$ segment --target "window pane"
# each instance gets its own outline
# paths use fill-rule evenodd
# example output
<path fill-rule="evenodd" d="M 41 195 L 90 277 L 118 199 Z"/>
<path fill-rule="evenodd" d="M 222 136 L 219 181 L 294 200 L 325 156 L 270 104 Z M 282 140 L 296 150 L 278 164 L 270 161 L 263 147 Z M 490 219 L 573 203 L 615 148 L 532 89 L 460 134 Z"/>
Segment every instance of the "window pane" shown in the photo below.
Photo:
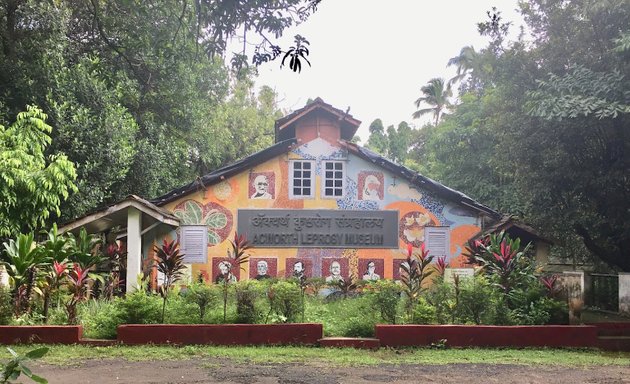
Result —
<path fill-rule="evenodd" d="M 325 173 L 325 177 L 328 179 L 333 177 L 333 173 L 332 171 L 328 171 L 326 172 Z"/>
<path fill-rule="evenodd" d="M 311 185 L 311 181 L 310 179 L 307 179 L 303 180 L 303 186 L 306 187 L 310 187 Z"/>
<path fill-rule="evenodd" d="M 342 163 L 335 163 L 335 169 L 338 170 L 342 170 Z"/>
<path fill-rule="evenodd" d="M 294 169 L 301 169 L 302 167 L 302 163 L 300 162 L 294 162 L 293 165 L 294 165 Z"/>
<path fill-rule="evenodd" d="M 301 176 L 301 171 L 295 170 L 293 173 L 293 177 L 296 178 L 302 177 Z"/>
<path fill-rule="evenodd" d="M 325 186 L 328 187 L 332 187 L 333 185 L 333 181 L 331 180 L 326 180 L 325 182 Z"/>
<path fill-rule="evenodd" d="M 293 194 L 297 196 L 301 195 L 301 189 L 299 188 L 293 188 Z"/>
<path fill-rule="evenodd" d="M 311 169 L 311 163 L 307 162 L 303 162 L 305 163 L 301 163 L 303 168 L 303 169 L 308 170 L 306 169 Z"/>
<path fill-rule="evenodd" d="M 311 193 L 311 189 L 307 187 L 303 188 L 303 195 L 308 196 L 310 196 Z"/>
<path fill-rule="evenodd" d="M 295 179 L 294 182 L 294 187 L 300 187 L 302 184 L 302 180 L 300 179 Z"/>
<path fill-rule="evenodd" d="M 339 188 L 342 187 L 342 181 L 340 180 L 335 180 L 334 186 Z"/>
<path fill-rule="evenodd" d="M 342 177 L 342 172 L 340 171 L 335 171 L 335 178 L 341 179 L 343 176 Z"/>
<path fill-rule="evenodd" d="M 303 171 L 302 176 L 302 178 L 310 178 L 311 176 L 311 171 Z"/>
<path fill-rule="evenodd" d="M 328 196 L 332 196 L 333 193 L 331 192 L 333 191 L 332 188 L 326 188 L 325 191 L 325 195 Z"/>
<path fill-rule="evenodd" d="M 342 190 L 340 189 L 336 189 L 335 192 L 335 196 L 342 196 Z"/>

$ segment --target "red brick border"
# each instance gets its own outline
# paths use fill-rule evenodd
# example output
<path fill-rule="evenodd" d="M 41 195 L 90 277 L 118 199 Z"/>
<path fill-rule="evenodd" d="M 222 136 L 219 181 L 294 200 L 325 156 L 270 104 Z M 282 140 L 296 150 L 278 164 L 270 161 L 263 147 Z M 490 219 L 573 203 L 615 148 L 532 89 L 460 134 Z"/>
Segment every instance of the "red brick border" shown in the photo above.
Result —
<path fill-rule="evenodd" d="M 54 344 L 72 344 L 79 343 L 83 334 L 82 326 L 69 326 L 49 325 L 47 326 L 0 326 L 0 344 L 14 344 L 31 343 Z"/>
<path fill-rule="evenodd" d="M 477 325 L 473 326 L 461 325 L 375 325 L 376 338 L 380 339 L 382 346 L 396 347 L 401 346 L 427 346 L 445 339 L 447 346 L 468 347 L 598 347 L 597 326 L 572 326 L 554 325 L 532 326 L 491 326 Z"/>
<path fill-rule="evenodd" d="M 289 345 L 293 344 L 314 345 L 323 337 L 323 324 L 299 323 L 297 324 L 237 324 L 215 325 L 168 325 L 164 324 L 148 325 L 119 325 L 117 332 L 117 340 L 125 344 L 204 344 L 227 345 Z"/>

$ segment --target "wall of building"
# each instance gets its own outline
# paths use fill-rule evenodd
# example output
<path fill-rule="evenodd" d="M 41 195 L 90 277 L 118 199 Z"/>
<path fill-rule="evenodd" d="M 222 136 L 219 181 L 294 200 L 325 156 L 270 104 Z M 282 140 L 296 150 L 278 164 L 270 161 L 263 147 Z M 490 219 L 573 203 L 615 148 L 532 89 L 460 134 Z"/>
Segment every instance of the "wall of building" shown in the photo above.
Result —
<path fill-rule="evenodd" d="M 318 277 L 327 275 L 331 261 L 339 260 L 343 276 L 362 276 L 369 260 L 375 261 L 377 275 L 392 279 L 398 276 L 398 263 L 406 257 L 406 246 L 409 242 L 418 248 L 424 241 L 424 227 L 429 226 L 444 226 L 449 228 L 449 250 L 447 259 L 452 267 L 462 267 L 465 259 L 461 256 L 466 240 L 479 231 L 480 220 L 475 212 L 443 200 L 429 192 L 411 187 L 407 181 L 385 171 L 378 166 L 348 152 L 338 142 L 317 137 L 278 157 L 260 164 L 239 174 L 164 206 L 181 219 L 181 224 L 202 224 L 208 227 L 208 259 L 206 264 L 192 264 L 191 276 L 203 275 L 209 280 L 214 280 L 219 272 L 217 264 L 225 258 L 236 229 L 238 209 L 313 209 L 336 210 L 398 210 L 398 233 L 399 247 L 395 249 L 280 248 L 256 248 L 252 250 L 249 264 L 244 266 L 244 270 L 232 270 L 238 279 L 251 278 L 256 275 L 256 262 L 261 259 L 267 261 L 270 276 L 290 276 L 295 260 L 304 260 L 308 276 Z M 297 159 L 314 160 L 316 177 L 315 196 L 309 199 L 289 199 L 289 161 Z M 345 162 L 345 196 L 340 199 L 323 198 L 321 186 L 321 166 L 323 160 L 341 160 Z M 256 197 L 255 181 L 266 180 L 268 187 L 265 196 Z M 150 254 L 152 246 L 148 243 L 144 245 L 145 257 Z M 161 242 L 163 235 L 156 234 L 156 241 Z M 171 238 L 178 233 L 174 231 L 166 236 Z"/>

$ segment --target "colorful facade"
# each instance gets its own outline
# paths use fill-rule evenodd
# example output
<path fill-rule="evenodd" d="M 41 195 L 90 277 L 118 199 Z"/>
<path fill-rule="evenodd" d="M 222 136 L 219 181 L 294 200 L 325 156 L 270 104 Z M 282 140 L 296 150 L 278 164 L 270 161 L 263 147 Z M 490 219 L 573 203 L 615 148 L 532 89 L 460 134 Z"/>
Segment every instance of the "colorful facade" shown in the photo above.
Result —
<path fill-rule="evenodd" d="M 165 238 L 179 237 L 190 264 L 190 276 L 204 275 L 207 280 L 216 281 L 221 278 L 221 265 L 225 262 L 231 239 L 237 231 L 255 244 L 248 263 L 242 270 L 231 268 L 235 279 L 290 276 L 295 273 L 305 273 L 309 277 L 321 277 L 331 279 L 352 277 L 368 279 L 399 277 L 399 264 L 406 256 L 404 250 L 408 244 L 418 247 L 424 244 L 434 256 L 444 256 L 451 267 L 463 267 L 465 261 L 462 255 L 466 241 L 481 231 L 485 223 L 495 220 L 500 216 L 496 212 L 455 191 L 350 142 L 360 123 L 349 115 L 317 99 L 311 104 L 279 120 L 276 124 L 276 145 L 207 175 L 186 186 L 170 192 L 151 202 L 179 218 L 179 228 L 156 227 L 142 234 L 143 260 L 150 260 L 153 247 Z"/>

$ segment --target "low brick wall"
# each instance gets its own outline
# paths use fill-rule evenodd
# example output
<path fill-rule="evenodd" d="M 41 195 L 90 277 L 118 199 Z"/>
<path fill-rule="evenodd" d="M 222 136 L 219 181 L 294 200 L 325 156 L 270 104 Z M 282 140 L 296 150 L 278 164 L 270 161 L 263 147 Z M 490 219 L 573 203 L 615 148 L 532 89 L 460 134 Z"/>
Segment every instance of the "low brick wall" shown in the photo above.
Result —
<path fill-rule="evenodd" d="M 79 343 L 83 334 L 82 326 L 65 326 L 49 325 L 47 326 L 0 326 L 0 344 L 14 344 L 31 343 L 54 344 L 72 344 Z"/>
<path fill-rule="evenodd" d="M 433 343 L 440 343 L 441 339 L 446 339 L 446 345 L 458 347 L 592 347 L 598 346 L 597 327 L 593 326 L 573 326 L 555 325 L 533 326 L 478 326 L 456 325 L 377 325 L 375 329 L 376 338 L 380 339 L 382 346 L 396 347 L 401 346 L 427 346 Z"/>
<path fill-rule="evenodd" d="M 226 345 L 266 345 L 270 344 L 281 345 L 299 344 L 304 345 L 314 345 L 323 335 L 323 324 L 300 323 L 298 324 L 237 324 L 215 325 L 167 325 L 163 324 L 151 325 L 120 325 L 117 330 L 117 338 L 119 342 L 126 344 L 203 344 Z"/>

